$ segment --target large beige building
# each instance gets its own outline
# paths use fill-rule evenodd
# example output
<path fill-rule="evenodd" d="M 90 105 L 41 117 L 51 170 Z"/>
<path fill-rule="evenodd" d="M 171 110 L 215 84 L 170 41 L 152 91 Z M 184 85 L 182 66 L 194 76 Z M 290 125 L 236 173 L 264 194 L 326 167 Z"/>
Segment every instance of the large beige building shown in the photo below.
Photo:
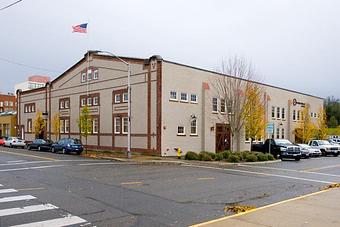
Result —
<path fill-rule="evenodd" d="M 226 76 L 217 73 L 164 60 L 158 56 L 153 56 L 148 59 L 126 58 L 121 58 L 130 63 L 132 72 L 131 81 L 131 121 L 132 151 L 149 152 L 164 156 L 171 156 L 176 155 L 174 148 L 180 147 L 184 152 L 191 151 L 217 151 L 229 148 L 231 140 L 228 125 L 221 122 L 217 116 L 220 111 L 221 105 L 220 100 L 214 97 L 214 90 L 210 83 L 217 78 Z M 42 112 L 46 122 L 46 127 L 43 136 L 54 140 L 57 133 L 62 137 L 80 137 L 77 121 L 83 107 L 88 104 L 93 121 L 92 133 L 88 138 L 89 149 L 125 150 L 127 146 L 127 66 L 115 57 L 89 52 L 77 63 L 61 75 L 44 87 L 28 91 L 18 91 L 18 118 L 17 127 L 19 136 L 29 141 L 34 139 L 33 124 L 37 110 Z M 301 117 L 302 106 L 308 104 L 310 108 L 310 115 L 315 123 L 317 119 L 317 114 L 323 106 L 322 98 L 260 83 L 268 97 L 266 105 L 266 119 L 275 124 L 274 138 L 285 138 L 294 141 L 293 131 Z M 60 132 L 53 131 L 53 119 L 56 113 L 60 113 Z M 249 149 L 249 142 L 242 135 L 241 146 L 242 151 Z"/>

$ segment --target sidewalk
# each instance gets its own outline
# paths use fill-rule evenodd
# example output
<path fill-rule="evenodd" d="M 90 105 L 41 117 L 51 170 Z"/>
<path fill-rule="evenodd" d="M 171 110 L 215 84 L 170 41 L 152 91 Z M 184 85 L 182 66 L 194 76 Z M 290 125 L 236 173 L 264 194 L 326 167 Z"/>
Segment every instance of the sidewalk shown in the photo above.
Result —
<path fill-rule="evenodd" d="M 249 227 L 270 226 L 280 226 L 284 227 L 301 226 L 313 226 L 317 227 L 326 226 L 340 226 L 340 213 L 339 215 L 340 207 L 340 191 L 339 187 L 334 189 L 330 189 L 291 199 L 255 209 L 247 212 L 225 217 L 196 225 L 192 225 L 195 227 L 202 226 L 216 227 L 235 226 Z"/>

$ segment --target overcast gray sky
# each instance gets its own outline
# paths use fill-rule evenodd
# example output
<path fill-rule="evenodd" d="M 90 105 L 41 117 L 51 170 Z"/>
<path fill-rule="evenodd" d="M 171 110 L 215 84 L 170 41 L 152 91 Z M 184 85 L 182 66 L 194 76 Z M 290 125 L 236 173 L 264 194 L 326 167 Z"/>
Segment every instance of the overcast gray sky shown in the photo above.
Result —
<path fill-rule="evenodd" d="M 88 49 L 99 49 L 111 51 L 118 55 L 145 58 L 158 54 L 165 59 L 206 69 L 215 70 L 220 67 L 222 60 L 237 55 L 250 59 L 266 83 L 323 97 L 333 95 L 340 98 L 340 1 L 334 0 L 183 0 L 160 1 L 152 0 L 126 0 L 122 1 L 100 0 L 24 0 L 14 6 L 0 12 L 1 39 L 0 46 L 0 65 L 1 69 L 0 92 L 14 91 L 14 84 L 25 80 L 31 74 L 49 75 L 54 78 L 81 59 Z M 88 35 L 72 33 L 71 25 L 88 22 Z M 46 71 L 10 64 L 2 59 L 51 70 Z M 0 8 L 15 1 L 16 0 L 1 0 Z"/>

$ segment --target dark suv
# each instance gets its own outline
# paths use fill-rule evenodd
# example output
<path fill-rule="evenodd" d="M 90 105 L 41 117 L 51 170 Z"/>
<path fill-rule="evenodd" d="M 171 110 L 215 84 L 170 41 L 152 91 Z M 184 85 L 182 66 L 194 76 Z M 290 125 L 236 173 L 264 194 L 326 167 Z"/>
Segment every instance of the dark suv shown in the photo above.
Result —
<path fill-rule="evenodd" d="M 81 154 L 84 148 L 80 140 L 79 139 L 71 138 L 64 138 L 62 139 L 61 139 L 57 142 L 53 144 L 52 143 L 51 150 L 54 154 L 55 153 L 62 151 L 63 154 L 66 154 L 71 152 L 75 152 L 79 155 Z"/>

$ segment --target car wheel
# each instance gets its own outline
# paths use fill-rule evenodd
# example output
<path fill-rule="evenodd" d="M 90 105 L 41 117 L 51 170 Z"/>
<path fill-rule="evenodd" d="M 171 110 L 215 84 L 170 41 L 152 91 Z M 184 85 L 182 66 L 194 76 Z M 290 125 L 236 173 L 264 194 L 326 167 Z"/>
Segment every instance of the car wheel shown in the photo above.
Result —
<path fill-rule="evenodd" d="M 56 151 L 54 147 L 52 147 L 51 150 L 52 153 L 56 153 Z"/>
<path fill-rule="evenodd" d="M 80 155 L 82 152 L 81 151 L 77 151 L 77 155 Z"/>
<path fill-rule="evenodd" d="M 340 154 L 338 153 L 334 153 L 333 156 L 336 157 Z"/>
<path fill-rule="evenodd" d="M 39 145 L 38 147 L 38 151 L 41 151 L 41 147 Z"/>
<path fill-rule="evenodd" d="M 67 154 L 67 152 L 65 148 L 63 148 L 62 152 L 63 154 Z"/>
<path fill-rule="evenodd" d="M 13 148 L 13 146 L 14 145 L 10 144 L 10 148 Z"/>
<path fill-rule="evenodd" d="M 300 161 L 300 157 L 298 157 L 294 159 L 297 161 Z"/>
<path fill-rule="evenodd" d="M 30 150 L 31 150 L 31 148 L 28 144 L 27 149 Z"/>

